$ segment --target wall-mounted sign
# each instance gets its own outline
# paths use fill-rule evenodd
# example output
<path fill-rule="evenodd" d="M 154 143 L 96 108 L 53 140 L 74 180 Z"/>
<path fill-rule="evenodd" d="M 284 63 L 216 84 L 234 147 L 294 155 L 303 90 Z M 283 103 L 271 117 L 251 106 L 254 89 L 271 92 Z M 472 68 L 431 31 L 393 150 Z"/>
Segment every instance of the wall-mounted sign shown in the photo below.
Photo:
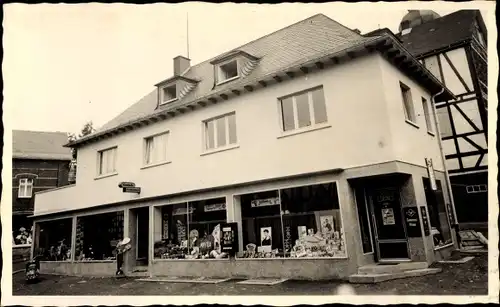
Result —
<path fill-rule="evenodd" d="M 206 212 L 221 211 L 226 210 L 226 203 L 219 203 L 217 204 L 213 204 L 205 205 L 204 208 L 204 212 Z"/>
<path fill-rule="evenodd" d="M 454 216 L 453 213 L 452 208 L 450 203 L 446 203 L 448 213 L 450 224 L 455 224 Z"/>
<path fill-rule="evenodd" d="M 130 182 L 120 182 L 118 186 L 120 188 L 129 188 L 137 186 L 134 184 L 136 183 Z"/>
<path fill-rule="evenodd" d="M 430 235 L 429 224 L 428 218 L 426 210 L 426 207 L 422 206 L 423 207 L 420 207 L 422 219 L 422 223 L 424 228 L 424 232 L 425 236 L 429 236 Z"/>
<path fill-rule="evenodd" d="M 421 230 L 420 226 L 418 210 L 416 206 L 411 206 L 413 207 L 407 207 L 403 208 L 404 212 L 404 216 L 406 227 L 408 237 L 421 237 Z"/>
<path fill-rule="evenodd" d="M 179 207 L 181 208 L 177 208 L 172 211 L 172 215 L 174 216 L 179 215 L 184 215 L 188 213 L 187 207 Z M 194 207 L 190 206 L 189 209 L 189 214 L 192 214 L 194 211 Z"/>
<path fill-rule="evenodd" d="M 122 189 L 124 193 L 135 193 L 140 194 L 141 192 L 141 188 L 139 187 L 125 187 Z"/>
<path fill-rule="evenodd" d="M 428 174 L 430 182 L 431 189 L 434 191 L 438 190 L 437 189 L 437 187 L 435 175 L 435 171 L 434 171 L 432 159 L 428 158 L 425 158 Z"/>
<path fill-rule="evenodd" d="M 279 199 L 279 197 L 275 197 L 275 198 L 262 199 L 254 200 L 251 201 L 251 206 L 252 208 L 257 207 L 269 206 L 278 205 L 280 204 Z"/>

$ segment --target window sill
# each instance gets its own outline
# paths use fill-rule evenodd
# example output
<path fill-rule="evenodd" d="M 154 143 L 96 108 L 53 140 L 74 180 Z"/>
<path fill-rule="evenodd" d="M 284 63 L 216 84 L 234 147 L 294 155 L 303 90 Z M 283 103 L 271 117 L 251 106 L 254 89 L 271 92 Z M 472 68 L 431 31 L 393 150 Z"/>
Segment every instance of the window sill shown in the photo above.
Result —
<path fill-rule="evenodd" d="M 230 82 L 239 78 L 241 77 L 238 74 L 237 76 L 229 78 L 217 83 L 216 86 L 217 86 Z"/>
<path fill-rule="evenodd" d="M 173 161 L 165 161 L 161 162 L 152 164 L 145 165 L 139 169 L 143 170 L 141 169 L 146 169 L 155 167 L 163 165 L 169 164 Z"/>
<path fill-rule="evenodd" d="M 32 198 L 32 196 L 18 196 L 19 199 L 28 199 Z"/>
<path fill-rule="evenodd" d="M 162 102 L 161 101 L 160 106 L 168 104 L 174 102 L 178 100 L 178 98 L 175 98 L 171 99 L 167 101 Z"/>
<path fill-rule="evenodd" d="M 112 260 L 108 259 L 110 260 L 74 260 L 73 263 L 111 263 L 116 262 L 116 260 Z"/>
<path fill-rule="evenodd" d="M 206 151 L 200 154 L 200 156 L 204 156 L 220 152 L 235 149 L 240 147 L 239 145 L 235 144 L 236 145 L 232 145 L 219 148 L 214 149 L 207 151 Z"/>
<path fill-rule="evenodd" d="M 418 129 L 420 128 L 417 124 L 407 119 L 406 118 L 405 122 L 410 125 Z"/>
<path fill-rule="evenodd" d="M 271 261 L 282 260 L 280 261 L 286 260 L 290 260 L 294 261 L 299 260 L 344 260 L 349 258 L 346 256 L 334 256 L 332 257 L 285 257 L 265 258 L 240 258 L 236 257 L 235 260 L 240 261 L 258 261 L 262 260 L 267 261 Z"/>
<path fill-rule="evenodd" d="M 435 133 L 431 131 L 427 131 L 428 134 L 434 137 L 435 137 Z"/>
<path fill-rule="evenodd" d="M 326 125 L 319 125 L 305 128 L 297 129 L 299 130 L 294 130 L 289 132 L 285 132 L 281 135 L 277 137 L 279 139 L 299 134 L 315 131 L 324 129 L 329 128 L 333 127 L 332 126 L 328 124 L 324 124 Z"/>
<path fill-rule="evenodd" d="M 185 262 L 202 261 L 230 261 L 230 258 L 222 258 L 218 259 L 214 258 L 198 259 L 166 259 L 156 258 L 152 261 L 155 262 L 177 262 L 181 261 Z"/>
<path fill-rule="evenodd" d="M 100 175 L 94 178 L 94 180 L 97 180 L 105 178 L 114 176 L 118 175 L 118 172 L 113 172 L 115 173 L 112 173 Z"/>

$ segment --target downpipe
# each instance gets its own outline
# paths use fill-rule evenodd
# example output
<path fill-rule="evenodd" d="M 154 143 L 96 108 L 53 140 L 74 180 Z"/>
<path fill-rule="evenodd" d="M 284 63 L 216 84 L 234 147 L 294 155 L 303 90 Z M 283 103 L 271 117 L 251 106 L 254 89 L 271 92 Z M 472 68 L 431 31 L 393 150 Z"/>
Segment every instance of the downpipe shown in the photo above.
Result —
<path fill-rule="evenodd" d="M 437 110 L 435 104 L 435 100 L 439 95 L 443 94 L 445 89 L 444 90 L 444 86 L 439 93 L 434 94 L 431 98 L 431 103 L 433 112 L 433 116 L 435 123 L 439 149 L 443 167 L 445 174 L 445 180 L 446 186 L 450 200 L 451 204 L 452 212 L 454 220 L 454 224 L 450 226 L 455 230 L 455 243 L 456 241 L 460 249 L 459 232 L 459 228 L 458 221 L 456 213 L 454 199 L 450 181 L 449 176 L 448 168 L 447 168 L 445 155 L 443 149 L 440 127 L 437 115 Z"/>

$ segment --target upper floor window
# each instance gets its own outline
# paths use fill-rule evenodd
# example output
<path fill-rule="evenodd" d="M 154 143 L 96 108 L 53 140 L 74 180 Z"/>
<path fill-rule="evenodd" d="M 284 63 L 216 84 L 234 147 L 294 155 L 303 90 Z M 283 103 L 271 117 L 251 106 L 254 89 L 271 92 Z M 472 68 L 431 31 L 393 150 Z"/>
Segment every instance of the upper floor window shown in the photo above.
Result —
<path fill-rule="evenodd" d="M 219 148 L 235 144 L 237 143 L 236 122 L 235 113 L 231 113 L 219 117 L 208 120 L 204 122 L 205 138 L 205 149 L 208 150 Z"/>
<path fill-rule="evenodd" d="M 18 198 L 30 198 L 32 197 L 33 189 L 33 179 L 27 178 L 23 178 L 19 180 Z"/>
<path fill-rule="evenodd" d="M 216 83 L 222 83 L 236 78 L 239 76 L 238 69 L 238 60 L 234 60 L 218 65 L 218 72 L 217 76 L 218 78 L 218 82 Z"/>
<path fill-rule="evenodd" d="M 427 129 L 428 132 L 433 133 L 434 133 L 431 116 L 432 113 L 429 102 L 424 98 L 422 96 L 422 104 L 425 118 Z"/>
<path fill-rule="evenodd" d="M 322 86 L 317 88 L 311 89 L 279 99 L 282 122 L 282 128 L 284 132 L 316 125 L 327 122 L 327 115 L 325 99 Z"/>
<path fill-rule="evenodd" d="M 104 150 L 98 152 L 98 176 L 102 175 L 111 174 L 116 172 L 117 147 L 116 147 Z"/>
<path fill-rule="evenodd" d="M 145 165 L 149 165 L 161 163 L 167 161 L 167 144 L 169 133 L 165 132 L 160 134 L 145 138 L 145 142 L 144 163 Z"/>
<path fill-rule="evenodd" d="M 161 90 L 161 104 L 164 104 L 173 101 L 177 99 L 177 95 L 176 86 L 174 83 L 174 85 L 163 87 Z"/>
<path fill-rule="evenodd" d="M 416 117 L 410 88 L 404 84 L 400 82 L 400 87 L 402 95 L 404 112 L 405 114 L 405 119 L 410 122 L 416 124 Z"/>

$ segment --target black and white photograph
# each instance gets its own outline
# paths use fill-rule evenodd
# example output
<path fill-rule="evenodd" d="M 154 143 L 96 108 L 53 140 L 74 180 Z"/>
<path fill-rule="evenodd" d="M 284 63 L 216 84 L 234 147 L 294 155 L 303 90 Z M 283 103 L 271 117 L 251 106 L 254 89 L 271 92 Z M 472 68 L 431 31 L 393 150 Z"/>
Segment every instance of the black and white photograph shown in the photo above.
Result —
<path fill-rule="evenodd" d="M 494 1 L 403 1 L 399 2 L 247 3 L 220 3 L 198 2 L 127 4 L 119 3 L 38 4 L 6 3 L 2 5 L 3 148 L 1 209 L 3 265 L 1 305 L 141 305 L 165 302 L 182 305 L 203 303 L 284 305 L 340 303 L 494 303 L 499 301 L 497 163 L 496 140 L 498 61 L 496 53 L 497 32 Z"/>

